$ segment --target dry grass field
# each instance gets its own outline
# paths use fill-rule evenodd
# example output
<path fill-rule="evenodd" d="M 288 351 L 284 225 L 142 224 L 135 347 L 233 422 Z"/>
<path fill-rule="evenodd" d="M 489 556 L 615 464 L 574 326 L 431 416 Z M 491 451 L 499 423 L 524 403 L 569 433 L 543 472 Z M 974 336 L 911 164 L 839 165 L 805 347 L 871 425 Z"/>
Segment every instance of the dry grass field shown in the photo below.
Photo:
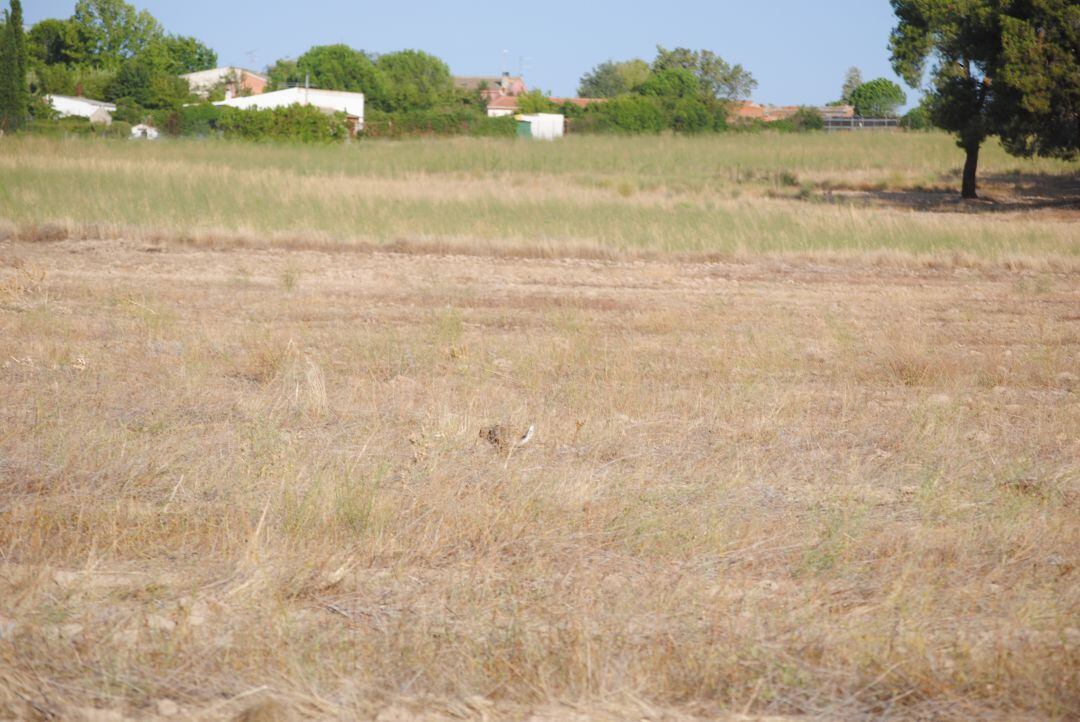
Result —
<path fill-rule="evenodd" d="M 986 203 L 963 206 L 948 200 L 958 154 L 944 136 L 756 137 L 687 140 L 568 139 L 564 145 L 477 142 L 360 144 L 343 149 L 3 140 L 0 152 L 0 719 L 458 720 L 1077 719 L 1080 708 L 1080 236 L 1074 195 L 1077 165 L 1022 162 L 988 150 Z"/>

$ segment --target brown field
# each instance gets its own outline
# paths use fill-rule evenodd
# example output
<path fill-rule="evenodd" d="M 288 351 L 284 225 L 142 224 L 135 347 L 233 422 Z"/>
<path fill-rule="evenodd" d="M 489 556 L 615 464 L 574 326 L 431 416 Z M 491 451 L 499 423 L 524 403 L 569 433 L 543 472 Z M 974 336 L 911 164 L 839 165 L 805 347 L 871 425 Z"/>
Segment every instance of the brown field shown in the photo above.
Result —
<path fill-rule="evenodd" d="M 1054 206 L 1040 215 L 975 213 L 956 219 L 862 208 L 847 213 L 910 230 L 913 224 L 985 224 L 1002 237 L 1039 231 L 1046 247 L 1015 259 L 948 252 L 852 251 L 584 257 L 548 246 L 534 254 L 439 254 L 425 238 L 400 253 L 372 246 L 262 247 L 143 234 L 139 239 L 9 235 L 0 247 L 0 718 L 116 720 L 148 718 L 450 720 L 1076 719 L 1080 714 L 1080 274 L 1068 212 Z M 490 444 L 481 433 L 499 423 L 512 439 L 533 424 L 536 436 L 524 446 Z M 814 223 L 834 211 L 811 205 Z"/>

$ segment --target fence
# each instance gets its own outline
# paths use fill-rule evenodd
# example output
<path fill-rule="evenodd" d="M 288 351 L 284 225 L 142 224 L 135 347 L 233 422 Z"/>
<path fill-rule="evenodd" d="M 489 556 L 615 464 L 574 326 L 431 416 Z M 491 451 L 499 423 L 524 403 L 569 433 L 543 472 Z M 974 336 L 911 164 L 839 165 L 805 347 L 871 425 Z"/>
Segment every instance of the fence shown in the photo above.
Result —
<path fill-rule="evenodd" d="M 855 131 L 864 130 L 895 129 L 899 127 L 899 120 L 895 118 L 869 118 L 853 117 L 849 118 L 841 117 L 825 117 L 824 122 L 824 130 L 829 131 Z"/>

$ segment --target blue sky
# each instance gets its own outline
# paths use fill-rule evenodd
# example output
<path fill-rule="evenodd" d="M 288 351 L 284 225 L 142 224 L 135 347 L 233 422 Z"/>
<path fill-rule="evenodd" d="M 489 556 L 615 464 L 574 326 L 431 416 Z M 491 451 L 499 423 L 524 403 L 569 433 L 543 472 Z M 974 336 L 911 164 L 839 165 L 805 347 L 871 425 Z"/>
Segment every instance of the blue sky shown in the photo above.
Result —
<path fill-rule="evenodd" d="M 837 98 L 847 67 L 860 66 L 866 80 L 883 75 L 899 82 L 889 67 L 887 41 L 894 20 L 888 0 L 712 0 L 670 0 L 660 3 L 613 2 L 609 0 L 552 0 L 526 3 L 486 0 L 467 2 L 327 0 L 241 2 L 229 0 L 136 0 L 131 4 L 149 10 L 170 32 L 196 36 L 217 50 L 221 64 L 263 67 L 281 57 L 295 57 L 312 45 L 341 42 L 377 53 L 406 48 L 422 49 L 443 58 L 457 75 L 499 73 L 506 49 L 507 68 L 516 73 L 523 57 L 527 84 L 561 96 L 574 95 L 581 74 L 607 59 L 652 58 L 657 44 L 712 49 L 730 62 L 743 64 L 760 83 L 754 99 L 775 104 L 819 104 Z M 28 25 L 46 17 L 69 17 L 75 0 L 29 0 L 23 4 Z"/>

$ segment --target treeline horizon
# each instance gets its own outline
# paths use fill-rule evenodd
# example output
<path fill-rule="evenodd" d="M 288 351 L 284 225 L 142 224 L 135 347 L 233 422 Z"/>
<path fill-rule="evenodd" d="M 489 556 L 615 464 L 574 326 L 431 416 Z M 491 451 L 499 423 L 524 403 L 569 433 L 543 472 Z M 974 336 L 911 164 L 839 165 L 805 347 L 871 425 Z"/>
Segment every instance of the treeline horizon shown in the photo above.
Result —
<path fill-rule="evenodd" d="M 199 106 L 226 98 L 224 81 L 202 98 L 194 95 L 182 74 L 217 68 L 218 54 L 196 37 L 171 34 L 147 10 L 140 11 L 124 0 L 78 0 L 70 18 L 47 18 L 33 25 L 25 37 L 25 108 L 22 115 L 39 128 L 59 125 L 46 95 L 80 95 L 117 104 L 114 119 L 121 124 L 110 132 L 122 136 L 125 126 L 150 121 L 171 134 L 260 136 L 262 128 L 277 128 L 271 136 L 305 139 L 335 139 L 342 136 L 343 119 L 328 124 L 302 112 L 281 115 L 280 122 L 235 120 L 264 111 L 245 111 L 219 123 L 230 111 Z M 750 72 L 709 50 L 658 47 L 654 60 L 606 61 L 582 74 L 578 96 L 603 101 L 584 107 L 571 103 L 556 104 L 537 88 L 517 98 L 521 113 L 556 112 L 568 117 L 575 132 L 622 133 L 698 133 L 731 130 L 731 104 L 748 97 L 758 85 Z M 487 117 L 482 88 L 459 88 L 447 63 L 423 50 L 408 49 L 378 54 L 341 44 L 315 45 L 296 59 L 279 59 L 265 67 L 270 91 L 311 82 L 311 87 L 364 93 L 368 136 L 431 134 L 514 135 L 515 127 L 509 120 Z M 776 130 L 808 130 L 822 127 L 818 110 L 806 107 L 787 120 L 769 125 Z M 735 124 L 740 129 L 754 129 L 763 124 L 748 121 Z M 18 30 L 5 27 L 5 38 Z M 70 131 L 81 124 L 67 120 Z M 297 122 L 305 128 L 290 129 Z"/>

